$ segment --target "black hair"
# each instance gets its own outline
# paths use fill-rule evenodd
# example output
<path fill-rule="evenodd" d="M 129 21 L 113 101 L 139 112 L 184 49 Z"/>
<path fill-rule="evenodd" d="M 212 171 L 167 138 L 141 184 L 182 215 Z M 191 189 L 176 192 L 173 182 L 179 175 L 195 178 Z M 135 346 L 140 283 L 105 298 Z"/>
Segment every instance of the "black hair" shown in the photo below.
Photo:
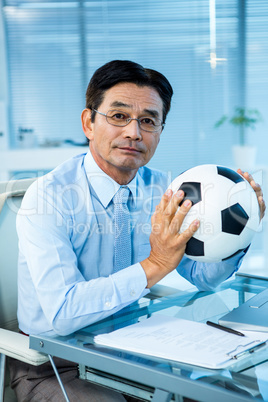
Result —
<path fill-rule="evenodd" d="M 103 100 L 105 92 L 112 87 L 120 83 L 127 82 L 136 84 L 138 86 L 148 86 L 154 88 L 158 93 L 163 103 L 163 123 L 165 123 L 166 117 L 170 109 L 173 90 L 170 83 L 164 75 L 154 70 L 146 68 L 134 62 L 126 60 L 115 60 L 110 62 L 109 62 L 97 69 L 90 80 L 86 93 L 86 108 L 97 110 Z M 91 119 L 94 123 L 95 113 L 96 112 L 92 111 Z"/>

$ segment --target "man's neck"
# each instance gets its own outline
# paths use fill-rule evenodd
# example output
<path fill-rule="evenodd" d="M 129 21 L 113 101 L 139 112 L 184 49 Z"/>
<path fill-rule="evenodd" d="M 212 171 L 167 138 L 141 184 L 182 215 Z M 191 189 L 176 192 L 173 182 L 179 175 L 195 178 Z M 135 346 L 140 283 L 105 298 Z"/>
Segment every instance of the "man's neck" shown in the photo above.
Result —
<path fill-rule="evenodd" d="M 124 171 L 123 169 L 119 171 L 119 169 L 109 169 L 109 172 L 106 171 L 100 167 L 104 172 L 120 185 L 126 185 L 131 182 L 134 178 L 137 172 L 137 170 L 133 170 L 129 171 L 129 170 Z"/>
<path fill-rule="evenodd" d="M 91 152 L 92 156 L 96 163 L 102 171 L 110 177 L 116 182 L 121 185 L 126 185 L 131 182 L 134 178 L 138 170 L 139 169 L 126 169 L 122 168 L 120 169 L 110 164 L 106 166 L 106 165 L 99 163 L 96 159 L 94 155 L 95 154 Z"/>

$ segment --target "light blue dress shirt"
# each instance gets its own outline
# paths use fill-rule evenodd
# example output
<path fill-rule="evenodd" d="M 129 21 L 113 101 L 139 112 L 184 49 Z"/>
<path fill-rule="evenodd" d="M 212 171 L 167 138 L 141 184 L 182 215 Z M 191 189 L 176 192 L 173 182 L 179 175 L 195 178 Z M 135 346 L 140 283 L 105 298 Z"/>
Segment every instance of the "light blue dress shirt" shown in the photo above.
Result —
<path fill-rule="evenodd" d="M 49 331 L 62 335 L 66 335 L 117 312 L 124 307 L 134 302 L 149 292 L 145 274 L 139 262 L 148 257 L 150 252 L 149 236 L 151 231 L 151 216 L 169 184 L 167 174 L 145 167 L 140 168 L 134 179 L 129 183 L 130 195 L 128 206 L 131 214 L 132 244 L 132 265 L 113 274 L 114 243 L 113 212 L 112 198 L 120 186 L 100 169 L 89 152 L 70 159 L 45 176 L 33 183 L 26 193 L 17 217 L 17 228 L 19 239 L 18 285 L 18 317 L 20 329 L 25 333 L 34 334 Z M 213 264 L 197 263 L 184 257 L 177 269 L 180 274 L 201 290 L 210 290 L 230 276 L 238 269 L 243 253 L 222 263 Z"/>

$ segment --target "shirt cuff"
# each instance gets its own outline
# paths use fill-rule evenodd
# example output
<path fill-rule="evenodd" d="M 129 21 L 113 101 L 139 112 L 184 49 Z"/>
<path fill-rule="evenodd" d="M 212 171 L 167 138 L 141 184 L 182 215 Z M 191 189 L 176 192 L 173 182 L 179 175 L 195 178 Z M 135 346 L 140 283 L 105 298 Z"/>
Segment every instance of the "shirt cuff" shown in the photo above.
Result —
<path fill-rule="evenodd" d="M 121 300 L 122 303 L 126 303 L 131 302 L 137 300 L 150 292 L 150 290 L 146 289 L 147 283 L 147 279 L 144 271 L 139 262 L 135 264 L 130 266 L 117 272 L 112 275 L 117 288 L 120 294 Z"/>
<path fill-rule="evenodd" d="M 230 263 L 236 266 L 235 270 L 233 271 L 235 272 L 239 269 L 242 263 L 243 259 L 250 247 L 250 245 L 243 250 L 241 250 L 233 255 L 233 256 L 225 260 L 225 262 Z"/>

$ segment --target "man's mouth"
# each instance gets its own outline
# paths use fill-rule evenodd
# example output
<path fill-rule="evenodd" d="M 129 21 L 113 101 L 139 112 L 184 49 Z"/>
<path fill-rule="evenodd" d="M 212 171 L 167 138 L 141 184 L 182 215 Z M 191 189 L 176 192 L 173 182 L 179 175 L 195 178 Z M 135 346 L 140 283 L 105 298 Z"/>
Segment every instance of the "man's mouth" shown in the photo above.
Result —
<path fill-rule="evenodd" d="M 119 147 L 121 146 L 117 147 L 121 150 L 129 152 L 139 153 L 142 151 L 138 149 L 137 148 L 129 147 Z"/>

